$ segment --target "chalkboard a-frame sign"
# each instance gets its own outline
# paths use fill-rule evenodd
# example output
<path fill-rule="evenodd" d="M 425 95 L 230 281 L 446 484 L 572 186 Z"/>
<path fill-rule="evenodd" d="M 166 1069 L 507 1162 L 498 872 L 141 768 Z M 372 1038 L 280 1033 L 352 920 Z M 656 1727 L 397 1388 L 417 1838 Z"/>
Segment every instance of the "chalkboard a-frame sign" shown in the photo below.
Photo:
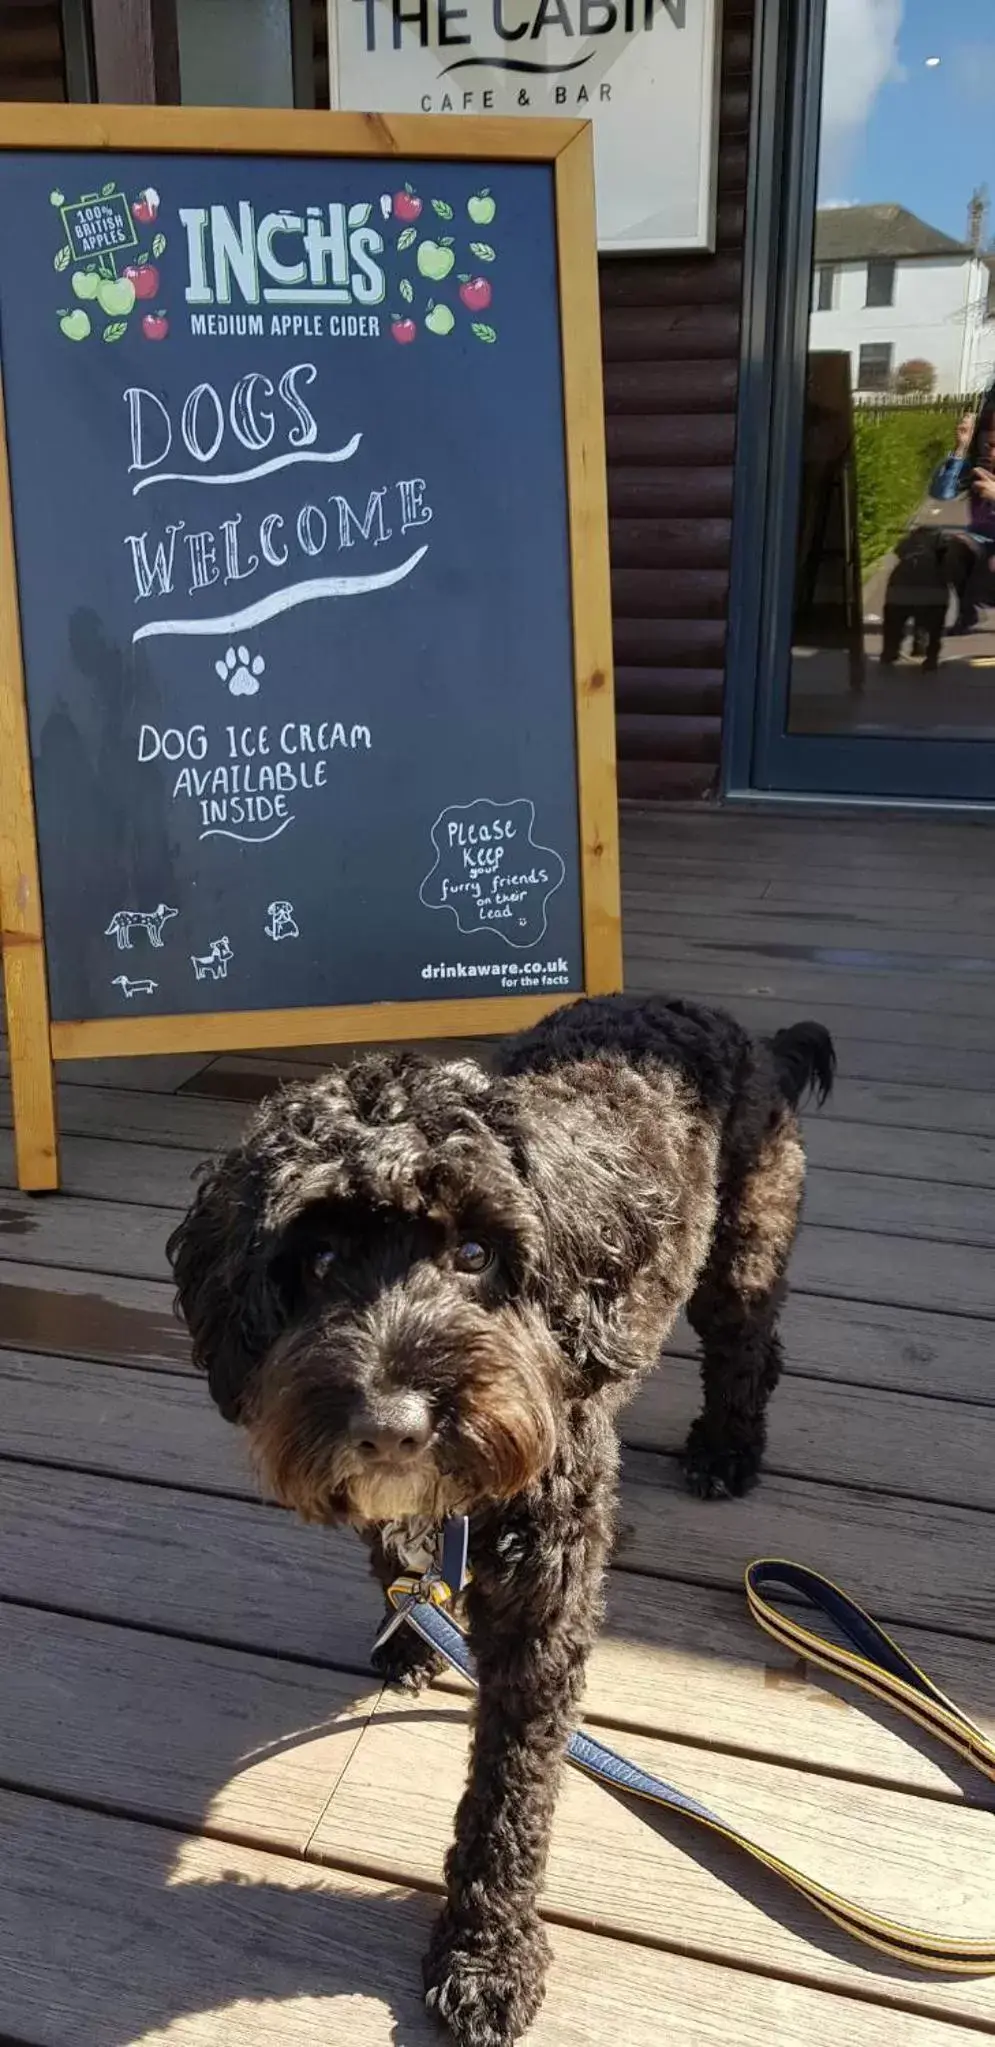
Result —
<path fill-rule="evenodd" d="M 39 1191 L 59 1184 L 53 1060 L 460 1034 L 520 1027 L 572 995 L 620 986 L 617 836 L 604 450 L 591 149 L 586 124 L 139 108 L 5 106 L 0 117 L 0 710 L 0 906 L 20 1185 Z"/>

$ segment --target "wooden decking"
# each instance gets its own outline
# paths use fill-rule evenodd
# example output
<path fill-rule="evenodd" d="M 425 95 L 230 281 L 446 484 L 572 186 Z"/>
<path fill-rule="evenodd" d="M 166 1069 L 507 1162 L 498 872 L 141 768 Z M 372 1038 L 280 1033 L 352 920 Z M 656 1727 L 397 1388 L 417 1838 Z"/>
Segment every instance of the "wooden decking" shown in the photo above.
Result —
<path fill-rule="evenodd" d="M 299 1055 L 73 1070 L 61 1091 L 67 1195 L 37 1202 L 13 1192 L 11 1132 L 0 1130 L 0 2034 L 2 2047 L 326 2047 L 426 2047 L 438 2037 L 420 2010 L 417 1969 L 465 1759 L 466 1701 L 453 1685 L 415 1703 L 377 1692 L 366 1661 L 377 1605 L 354 1542 L 301 1526 L 255 1497 L 237 1437 L 216 1418 L 172 1319 L 162 1248 L 197 1157 L 237 1129 L 247 1099 L 307 1061 Z M 592 1666 L 587 1710 L 624 1748 L 827 1881 L 914 1922 L 969 1933 L 995 1933 L 995 1790 L 882 1713 L 782 1655 L 746 1619 L 742 1566 L 761 1551 L 802 1558 L 851 1587 L 982 1724 L 995 1731 L 995 837 L 988 828 L 865 819 L 808 821 L 677 814 L 625 821 L 629 985 L 717 999 L 763 1030 L 811 1013 L 836 1031 L 843 1073 L 833 1109 L 810 1120 L 811 1182 L 786 1329 L 791 1369 L 774 1403 L 766 1482 L 745 1504 L 702 1505 L 683 1494 L 673 1458 L 695 1404 L 694 1349 L 686 1333 L 625 1420 L 625 1484 L 607 1627 Z M 557 1961 L 535 2047 L 811 2047 L 943 2047 L 995 2028 L 995 1981 L 918 1977 L 860 1950 L 707 1838 L 643 1816 L 572 1775 L 562 1797 L 546 1894 Z"/>

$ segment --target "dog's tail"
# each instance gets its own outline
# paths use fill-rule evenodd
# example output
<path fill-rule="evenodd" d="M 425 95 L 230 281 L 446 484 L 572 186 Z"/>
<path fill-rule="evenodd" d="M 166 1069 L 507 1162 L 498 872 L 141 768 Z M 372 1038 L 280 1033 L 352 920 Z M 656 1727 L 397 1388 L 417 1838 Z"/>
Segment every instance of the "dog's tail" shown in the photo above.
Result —
<path fill-rule="evenodd" d="M 821 1107 L 830 1098 L 836 1073 L 837 1057 L 832 1037 L 825 1027 L 813 1021 L 804 1021 L 776 1033 L 771 1041 L 778 1073 L 784 1094 L 792 1107 L 797 1108 L 806 1095 L 813 1094 Z"/>

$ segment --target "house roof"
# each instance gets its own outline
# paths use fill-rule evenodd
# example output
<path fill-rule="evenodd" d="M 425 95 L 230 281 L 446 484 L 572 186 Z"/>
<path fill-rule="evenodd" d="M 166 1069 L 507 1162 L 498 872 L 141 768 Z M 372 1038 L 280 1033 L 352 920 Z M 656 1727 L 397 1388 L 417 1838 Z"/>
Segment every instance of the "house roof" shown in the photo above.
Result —
<path fill-rule="evenodd" d="M 969 245 L 955 240 L 931 226 L 897 203 L 819 208 L 816 219 L 815 256 L 819 263 L 842 263 L 872 259 L 904 259 L 945 255 L 963 258 L 973 253 Z"/>

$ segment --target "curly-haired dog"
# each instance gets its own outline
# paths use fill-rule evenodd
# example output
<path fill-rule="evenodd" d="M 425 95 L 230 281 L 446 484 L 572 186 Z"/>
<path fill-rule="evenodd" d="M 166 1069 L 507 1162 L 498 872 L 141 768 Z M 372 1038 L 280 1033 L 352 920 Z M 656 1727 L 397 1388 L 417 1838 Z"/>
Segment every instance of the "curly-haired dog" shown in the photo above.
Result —
<path fill-rule="evenodd" d="M 472 1763 L 446 1868 L 448 1896 L 424 1966 L 428 2001 L 466 2047 L 505 2047 L 529 2025 L 541 2002 L 548 1948 L 537 1910 L 561 1762 L 600 1610 L 602 1574 L 612 1533 L 617 1467 L 616 1413 L 647 1373 L 683 1305 L 703 1345 L 704 1405 L 685 1450 L 688 1482 L 700 1495 L 740 1494 L 756 1481 L 764 1443 L 766 1405 L 782 1365 L 776 1326 L 805 1171 L 795 1108 L 808 1088 L 828 1096 L 836 1062 L 828 1033 L 808 1023 L 759 1042 L 726 1016 L 684 1003 L 620 998 L 577 1002 L 506 1047 L 493 1073 L 470 1060 L 436 1064 L 411 1053 L 369 1058 L 264 1103 L 239 1146 L 210 1168 L 169 1249 L 195 1353 L 223 1415 L 246 1426 L 262 1473 L 277 1496 L 312 1521 L 355 1523 L 384 1582 L 395 1573 L 398 1526 L 470 1514 L 473 1578 L 465 1609 L 479 1678 Z M 403 1630 L 381 1652 L 386 1676 L 415 1685 L 433 1672 L 432 1652 Z"/>

